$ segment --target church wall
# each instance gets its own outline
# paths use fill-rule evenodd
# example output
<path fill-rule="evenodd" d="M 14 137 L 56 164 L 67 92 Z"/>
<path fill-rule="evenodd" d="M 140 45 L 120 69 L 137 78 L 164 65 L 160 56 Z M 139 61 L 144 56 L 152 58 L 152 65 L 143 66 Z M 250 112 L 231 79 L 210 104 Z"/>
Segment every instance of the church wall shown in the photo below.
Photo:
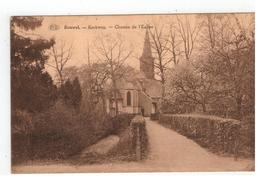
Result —
<path fill-rule="evenodd" d="M 124 107 L 123 109 L 124 111 L 122 112 L 127 113 L 128 113 L 132 114 L 133 112 L 133 107 L 127 106 L 129 107 Z"/>
<path fill-rule="evenodd" d="M 122 100 L 118 100 L 118 110 L 120 113 L 123 109 L 123 105 Z M 112 106 L 114 109 L 116 106 L 116 105 L 115 101 L 113 101 Z"/>
<path fill-rule="evenodd" d="M 124 113 L 136 114 L 139 113 L 138 104 L 138 92 L 136 90 L 132 90 L 126 89 L 127 90 L 122 90 L 120 91 L 123 96 L 123 99 L 122 106 L 123 104 L 122 111 Z M 128 90 L 131 94 L 131 106 L 128 106 L 127 103 L 127 94 Z"/>
<path fill-rule="evenodd" d="M 138 91 L 137 90 L 133 90 L 133 107 L 138 107 Z"/>
<path fill-rule="evenodd" d="M 141 92 L 139 92 L 139 103 L 140 109 L 143 109 L 144 111 L 144 116 L 149 116 L 151 115 L 152 107 L 152 100 L 147 96 L 143 93 Z"/>
<path fill-rule="evenodd" d="M 127 96 L 127 91 L 125 90 L 120 90 L 120 92 L 123 98 L 123 107 L 126 107 L 127 105 L 127 100 L 126 102 Z"/>

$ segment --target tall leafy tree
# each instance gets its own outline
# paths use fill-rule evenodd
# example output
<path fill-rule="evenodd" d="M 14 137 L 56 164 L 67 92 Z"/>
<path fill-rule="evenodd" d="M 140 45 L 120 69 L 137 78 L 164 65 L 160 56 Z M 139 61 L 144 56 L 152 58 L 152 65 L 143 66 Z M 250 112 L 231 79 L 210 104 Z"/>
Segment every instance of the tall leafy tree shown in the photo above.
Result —
<path fill-rule="evenodd" d="M 244 113 L 246 114 L 254 110 L 254 61 L 255 63 L 254 54 L 254 19 L 251 15 L 247 20 L 248 21 L 247 25 L 243 24 L 240 16 L 234 15 L 227 15 L 219 16 L 207 15 L 204 23 L 207 31 L 204 36 L 207 43 L 203 50 L 206 52 L 207 58 L 204 64 L 204 72 L 209 73 L 218 78 L 218 83 L 221 84 L 222 92 L 225 93 L 225 98 L 228 96 L 234 101 L 234 109 L 236 113 L 235 117 L 240 120 Z M 242 110 L 245 108 L 249 110 Z"/>
<path fill-rule="evenodd" d="M 82 97 L 82 93 L 80 83 L 78 77 L 77 77 L 73 80 L 72 87 L 73 85 L 73 90 L 72 103 L 76 110 L 79 110 Z"/>
<path fill-rule="evenodd" d="M 71 83 L 70 79 L 67 79 L 65 83 L 61 85 L 60 90 L 60 97 L 64 102 L 67 106 L 71 106 L 75 108 L 77 111 L 79 110 L 82 97 L 82 93 L 80 83 L 78 77 L 76 77 Z"/>
<path fill-rule="evenodd" d="M 73 88 L 72 84 L 70 80 L 71 79 L 67 79 L 64 84 L 61 85 L 60 90 L 60 96 L 62 100 L 63 100 L 65 104 L 71 106 L 72 104 Z"/>
<path fill-rule="evenodd" d="M 45 63 L 48 58 L 45 52 L 55 43 L 53 40 L 48 40 L 41 38 L 37 37 L 31 38 L 33 37 L 28 36 L 28 31 L 32 31 L 41 26 L 43 18 L 39 17 L 13 17 L 11 20 L 11 85 L 12 107 L 14 109 L 19 109 L 26 110 L 30 112 L 34 112 L 41 111 L 49 106 L 55 99 L 56 86 L 53 84 L 51 76 L 45 71 L 44 67 Z"/>

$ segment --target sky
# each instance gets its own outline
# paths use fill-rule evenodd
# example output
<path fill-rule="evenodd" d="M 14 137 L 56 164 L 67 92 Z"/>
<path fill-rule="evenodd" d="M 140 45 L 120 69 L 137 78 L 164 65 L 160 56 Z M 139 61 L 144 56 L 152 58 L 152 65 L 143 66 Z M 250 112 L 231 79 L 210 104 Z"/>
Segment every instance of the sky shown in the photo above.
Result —
<path fill-rule="evenodd" d="M 168 15 L 133 15 L 89 16 L 45 16 L 41 27 L 33 31 L 32 33 L 47 39 L 55 38 L 58 47 L 60 42 L 64 42 L 68 47 L 72 45 L 72 56 L 66 65 L 67 67 L 72 66 L 80 66 L 87 63 L 87 48 L 89 45 L 91 59 L 95 61 L 96 57 L 94 54 L 94 43 L 97 37 L 101 37 L 108 34 L 119 34 L 123 37 L 125 44 L 129 45 L 133 52 L 131 57 L 126 61 L 127 64 L 139 70 L 139 62 L 138 57 L 140 57 L 142 52 L 145 32 L 147 30 L 143 27 L 147 25 L 169 26 L 169 24 L 174 23 L 175 15 L 170 14 Z M 196 24 L 198 20 L 197 14 L 188 14 L 184 15 L 187 16 L 192 25 Z M 54 71 L 51 67 L 46 67 L 47 71 L 52 75 L 55 75 Z M 185 16 L 179 15 L 181 18 Z M 53 60 L 49 60 L 50 63 Z M 97 29 L 94 27 L 99 27 Z"/>
<path fill-rule="evenodd" d="M 41 27 L 34 32 L 46 38 L 50 38 L 54 37 L 58 43 L 63 40 L 68 46 L 72 44 L 73 49 L 72 58 L 68 63 L 67 67 L 71 65 L 79 66 L 86 63 L 87 50 L 88 44 L 90 48 L 90 53 L 93 46 L 93 44 L 96 38 L 96 37 L 108 34 L 114 34 L 118 33 L 122 35 L 123 39 L 125 39 L 125 44 L 129 44 L 133 49 L 133 56 L 141 56 L 142 49 L 144 40 L 145 29 L 140 26 L 144 26 L 152 20 L 160 21 L 161 20 L 165 20 L 167 16 L 158 16 L 151 18 L 151 16 L 57 16 L 55 17 L 45 17 Z M 129 58 L 127 63 L 135 67 L 139 67 L 139 61 L 135 58 Z M 50 30 L 50 25 L 57 25 L 58 29 L 56 30 Z M 80 29 L 68 29 L 73 26 L 74 27 L 80 27 Z M 91 28 L 99 25 L 102 28 L 100 29 Z M 137 28 L 133 28 L 134 25 Z"/>
<path fill-rule="evenodd" d="M 128 44 L 131 48 L 133 52 L 131 57 L 126 61 L 127 64 L 139 70 L 139 62 L 138 57 L 140 57 L 143 49 L 144 37 L 146 29 L 144 28 L 146 25 L 161 24 L 170 24 L 173 15 L 132 15 L 128 16 L 124 15 L 115 15 L 113 16 L 45 16 L 41 27 L 36 29 L 33 33 L 48 39 L 53 37 L 57 42 L 57 46 L 61 42 L 65 42 L 68 47 L 72 44 L 72 57 L 66 66 L 79 66 L 83 64 L 87 63 L 87 47 L 90 46 L 90 55 L 95 59 L 92 49 L 96 38 L 97 37 L 109 34 L 115 34 L 119 33 L 123 37 L 125 44 Z M 48 66 L 47 69 L 51 74 L 53 74 L 52 70 Z M 91 28 L 96 26 L 102 27 L 97 29 Z M 75 29 L 68 29 L 71 27 L 77 28 Z"/>

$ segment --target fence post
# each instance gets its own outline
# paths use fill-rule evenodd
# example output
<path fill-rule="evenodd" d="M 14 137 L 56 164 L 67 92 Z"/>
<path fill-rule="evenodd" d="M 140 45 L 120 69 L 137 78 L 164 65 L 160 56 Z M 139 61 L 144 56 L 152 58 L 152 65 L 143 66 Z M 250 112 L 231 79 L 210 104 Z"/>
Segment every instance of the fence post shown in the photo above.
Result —
<path fill-rule="evenodd" d="M 142 151 L 144 146 L 142 142 L 143 138 L 143 131 L 142 126 L 146 125 L 143 117 L 138 115 L 139 116 L 136 116 L 132 119 L 131 124 L 133 139 L 133 148 L 136 156 L 136 160 L 139 161 L 143 159 Z"/>
<path fill-rule="evenodd" d="M 136 142 L 136 157 L 138 161 L 141 160 L 141 147 L 140 132 L 140 125 L 137 125 L 136 128 L 136 139 L 137 137 Z"/>

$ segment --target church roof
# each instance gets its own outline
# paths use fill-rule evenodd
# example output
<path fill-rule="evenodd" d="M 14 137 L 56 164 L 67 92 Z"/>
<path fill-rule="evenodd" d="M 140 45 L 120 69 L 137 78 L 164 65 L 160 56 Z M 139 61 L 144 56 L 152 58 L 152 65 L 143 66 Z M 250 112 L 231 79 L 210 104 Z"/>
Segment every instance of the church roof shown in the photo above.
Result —
<path fill-rule="evenodd" d="M 126 78 L 123 78 L 117 81 L 117 88 L 121 90 L 137 90 L 145 92 L 146 94 L 152 98 L 158 98 L 162 97 L 162 86 L 160 80 L 150 79 L 145 78 L 145 77 L 142 72 L 136 73 L 136 71 L 133 75 Z"/>
<path fill-rule="evenodd" d="M 138 81 L 140 82 L 140 83 L 142 87 L 144 92 L 148 95 L 153 98 L 157 98 L 162 97 L 162 86 L 160 81 L 153 79 L 143 79 Z"/>
<path fill-rule="evenodd" d="M 140 58 L 140 71 L 133 69 L 126 74 L 128 75 L 126 75 L 119 80 L 117 80 L 117 88 L 120 90 L 135 90 L 142 91 L 148 96 L 152 98 L 158 98 L 162 97 L 162 86 L 160 81 L 154 79 L 154 59 L 152 56 L 151 46 L 149 37 L 149 33 L 146 29 L 144 44 L 143 50 L 142 54 Z"/>
<path fill-rule="evenodd" d="M 152 54 L 150 41 L 149 34 L 148 30 L 146 30 L 144 43 L 142 55 L 141 57 L 152 57 Z"/>
<path fill-rule="evenodd" d="M 131 80 L 128 80 L 124 78 L 122 79 L 117 82 L 117 88 L 120 89 L 129 89 L 129 90 L 133 89 L 137 89 L 139 88 L 135 86 L 137 85 Z"/>

